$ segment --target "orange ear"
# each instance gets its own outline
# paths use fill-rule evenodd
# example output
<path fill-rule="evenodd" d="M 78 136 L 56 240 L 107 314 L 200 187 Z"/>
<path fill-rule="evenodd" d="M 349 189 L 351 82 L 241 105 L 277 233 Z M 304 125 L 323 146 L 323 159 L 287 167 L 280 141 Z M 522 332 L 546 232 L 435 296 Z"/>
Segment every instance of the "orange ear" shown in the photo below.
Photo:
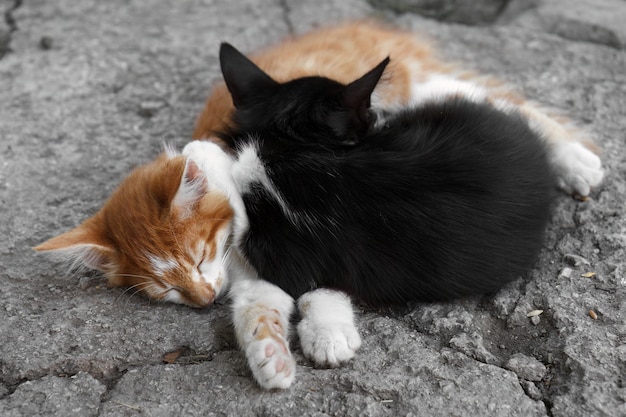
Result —
<path fill-rule="evenodd" d="M 107 268 L 112 264 L 114 249 L 108 244 L 106 244 L 93 225 L 95 220 L 91 218 L 76 228 L 52 238 L 32 249 L 45 252 L 62 262 L 69 264 L 73 268 L 82 265 L 88 268 L 95 269 L 106 272 Z"/>

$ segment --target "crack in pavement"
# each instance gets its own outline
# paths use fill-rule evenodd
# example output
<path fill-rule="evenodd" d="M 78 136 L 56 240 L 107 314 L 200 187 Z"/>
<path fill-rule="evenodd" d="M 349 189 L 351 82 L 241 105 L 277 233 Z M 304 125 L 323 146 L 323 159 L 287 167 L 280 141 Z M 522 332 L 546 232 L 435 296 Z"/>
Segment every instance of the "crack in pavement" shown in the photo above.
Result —
<path fill-rule="evenodd" d="M 205 353 L 200 353 L 186 346 L 181 346 L 175 350 L 168 352 L 157 358 L 148 358 L 144 361 L 138 362 L 115 364 L 94 359 L 66 360 L 52 364 L 46 368 L 30 371 L 28 375 L 20 378 L 4 375 L 0 375 L 0 384 L 7 389 L 6 395 L 10 395 L 16 391 L 20 385 L 30 381 L 36 381 L 48 376 L 54 376 L 64 378 L 70 378 L 81 372 L 87 373 L 111 390 L 128 371 L 146 366 L 160 365 L 164 366 L 169 365 L 186 366 L 199 364 L 212 361 L 217 353 L 224 351 L 229 351 L 234 349 L 226 349 Z"/>
<path fill-rule="evenodd" d="M 102 412 L 103 408 L 108 402 L 112 402 L 122 407 L 133 408 L 134 406 L 114 400 L 112 393 L 117 385 L 129 371 L 138 370 L 146 366 L 162 366 L 175 365 L 179 367 L 194 365 L 213 360 L 214 353 L 198 353 L 187 347 L 182 347 L 176 350 L 181 354 L 169 361 L 165 356 L 148 361 L 117 366 L 113 372 L 109 369 L 94 367 L 90 369 L 77 365 L 64 368 L 60 365 L 40 369 L 35 373 L 10 383 L 4 380 L 0 381 L 4 390 L 0 391 L 0 411 L 3 401 L 11 401 L 11 397 L 25 384 L 37 383 L 49 377 L 61 378 L 65 380 L 72 380 L 81 374 L 87 374 L 104 387 L 98 402 L 98 416 Z M 37 389 L 42 389 L 40 385 Z"/>
<path fill-rule="evenodd" d="M 0 59 L 2 59 L 7 53 L 11 51 L 10 45 L 12 38 L 13 33 L 18 30 L 18 26 L 13 14 L 17 9 L 21 7 L 23 0 L 14 0 L 12 6 L 11 4 L 4 13 L 4 21 L 8 28 L 7 32 L 0 30 Z"/>

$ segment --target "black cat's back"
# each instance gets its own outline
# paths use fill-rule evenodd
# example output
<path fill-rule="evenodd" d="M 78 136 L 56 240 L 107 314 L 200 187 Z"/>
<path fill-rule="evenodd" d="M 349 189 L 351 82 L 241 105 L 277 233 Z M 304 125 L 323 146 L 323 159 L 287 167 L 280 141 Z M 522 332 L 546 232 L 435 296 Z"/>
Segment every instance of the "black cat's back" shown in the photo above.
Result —
<path fill-rule="evenodd" d="M 408 300 L 442 300 L 495 291 L 504 284 L 528 272 L 542 247 L 544 231 L 549 220 L 555 182 L 542 141 L 529 128 L 526 121 L 515 113 L 504 113 L 487 104 L 480 104 L 460 99 L 453 99 L 440 103 L 431 103 L 393 115 L 384 126 L 370 133 L 352 147 L 313 144 L 292 146 L 279 130 L 260 131 L 251 136 L 242 133 L 238 140 L 258 142 L 259 155 L 275 191 L 271 194 L 259 183 L 243 196 L 251 227 L 241 248 L 261 277 L 278 285 L 294 297 L 317 287 L 331 287 L 341 289 L 373 304 L 399 303 Z"/>

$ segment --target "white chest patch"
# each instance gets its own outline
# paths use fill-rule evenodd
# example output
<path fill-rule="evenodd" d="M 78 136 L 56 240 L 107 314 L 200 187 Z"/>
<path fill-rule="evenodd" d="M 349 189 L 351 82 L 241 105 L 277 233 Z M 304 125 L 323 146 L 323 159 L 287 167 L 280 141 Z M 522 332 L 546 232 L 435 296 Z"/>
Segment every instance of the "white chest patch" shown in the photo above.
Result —
<path fill-rule="evenodd" d="M 238 188 L 242 195 L 249 192 L 253 183 L 260 184 L 267 193 L 277 202 L 285 216 L 290 220 L 292 224 L 299 228 L 304 228 L 319 227 L 319 221 L 303 210 L 294 210 L 289 204 L 284 196 L 268 176 L 266 169 L 258 154 L 257 144 L 253 143 L 249 143 L 239 151 L 238 158 L 233 167 L 233 178 Z"/>

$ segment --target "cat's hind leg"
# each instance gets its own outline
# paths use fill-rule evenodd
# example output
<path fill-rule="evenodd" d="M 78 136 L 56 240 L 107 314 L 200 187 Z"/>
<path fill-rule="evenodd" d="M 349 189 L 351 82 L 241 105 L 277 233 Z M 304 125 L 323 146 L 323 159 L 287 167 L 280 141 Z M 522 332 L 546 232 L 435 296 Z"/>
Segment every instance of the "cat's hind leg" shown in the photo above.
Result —
<path fill-rule="evenodd" d="M 418 78 L 411 84 L 409 105 L 418 106 L 431 101 L 440 102 L 460 97 L 470 101 L 480 103 L 490 103 L 503 112 L 519 112 L 528 120 L 530 128 L 545 140 L 550 160 L 558 179 L 558 186 L 566 192 L 573 195 L 588 196 L 592 189 L 600 184 L 604 176 L 601 160 L 581 138 L 579 132 L 570 128 L 551 115 L 551 112 L 523 98 L 498 81 L 489 77 L 480 77 L 468 74 L 463 79 L 451 74 L 435 74 L 424 79 Z"/>
<path fill-rule="evenodd" d="M 350 360 L 361 345 L 361 340 L 354 323 L 354 314 L 350 299 L 345 293 L 328 289 L 319 289 L 302 295 L 298 300 L 298 308 L 302 318 L 297 328 L 303 353 L 319 365 L 335 367 L 341 363 Z"/>
<path fill-rule="evenodd" d="M 288 388 L 294 380 L 296 365 L 288 346 L 288 334 L 289 318 L 293 309 L 293 299 L 279 288 L 272 284 L 261 280 L 242 280 L 233 284 L 231 291 L 234 325 L 238 341 L 245 354 L 252 373 L 260 386 L 266 389 L 278 388 L 283 389 Z"/>
<path fill-rule="evenodd" d="M 548 147 L 550 159 L 558 179 L 558 186 L 568 193 L 581 196 L 588 196 L 592 188 L 598 185 L 603 181 L 604 173 L 600 157 L 590 150 L 579 137 L 578 132 L 568 128 L 563 124 L 547 115 L 546 111 L 542 111 L 530 103 L 526 103 L 520 106 L 520 111 L 527 117 L 531 128 L 545 138 Z"/>

